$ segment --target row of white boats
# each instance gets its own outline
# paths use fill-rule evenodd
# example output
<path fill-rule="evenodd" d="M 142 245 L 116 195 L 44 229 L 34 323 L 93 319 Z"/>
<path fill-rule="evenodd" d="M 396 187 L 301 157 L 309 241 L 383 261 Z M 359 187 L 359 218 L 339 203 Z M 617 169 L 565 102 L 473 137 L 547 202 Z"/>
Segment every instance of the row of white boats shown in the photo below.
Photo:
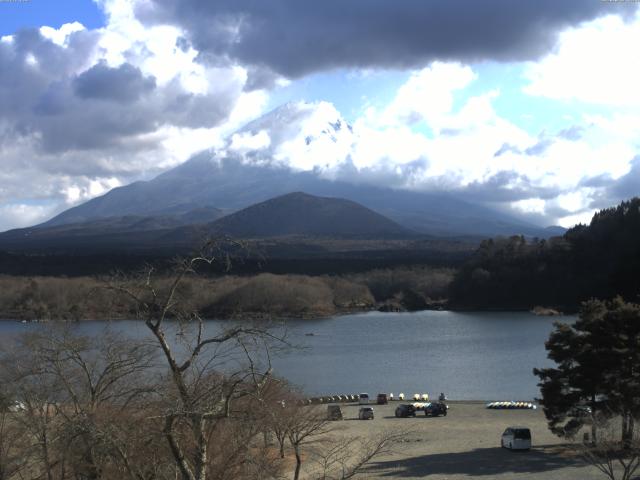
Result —
<path fill-rule="evenodd" d="M 534 403 L 528 402 L 504 401 L 498 401 L 494 402 L 487 403 L 485 408 L 492 409 L 535 409 L 538 407 Z"/>

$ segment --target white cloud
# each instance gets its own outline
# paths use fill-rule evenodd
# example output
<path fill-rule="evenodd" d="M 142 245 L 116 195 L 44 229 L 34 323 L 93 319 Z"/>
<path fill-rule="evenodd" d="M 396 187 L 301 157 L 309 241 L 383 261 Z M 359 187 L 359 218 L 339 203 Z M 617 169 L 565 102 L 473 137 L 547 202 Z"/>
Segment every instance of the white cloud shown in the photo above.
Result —
<path fill-rule="evenodd" d="M 169 25 L 145 26 L 135 17 L 135 8 L 139 1 L 105 0 L 100 2 L 106 11 L 108 22 L 106 27 L 101 30 L 101 36 L 98 44 L 101 51 L 100 55 L 112 67 L 116 67 L 125 62 L 132 62 L 139 66 L 144 74 L 153 76 L 161 87 L 177 78 L 186 91 L 197 94 L 207 94 L 212 84 L 222 81 L 246 81 L 246 70 L 237 68 L 225 69 L 208 69 L 196 61 L 198 52 L 191 47 L 185 49 L 177 47 L 178 40 L 184 36 L 184 32 L 175 26 Z"/>
<path fill-rule="evenodd" d="M 243 132 L 232 135 L 230 144 L 228 148 L 232 151 L 238 153 L 243 154 L 249 151 L 259 150 L 268 148 L 271 144 L 271 140 L 269 134 L 264 130 L 262 130 L 253 135 L 251 132 Z"/>
<path fill-rule="evenodd" d="M 325 102 L 320 102 L 307 110 L 307 114 L 301 117 L 294 136 L 283 140 L 273 151 L 273 158 L 278 162 L 299 170 L 311 170 L 316 167 L 329 170 L 344 162 L 351 150 L 353 138 L 352 134 L 346 127 L 346 123 L 332 104 Z M 332 126 L 340 122 L 340 128 Z"/>
<path fill-rule="evenodd" d="M 555 200 L 558 205 L 562 208 L 566 210 L 574 212 L 583 209 L 584 206 L 589 198 L 590 189 L 583 189 L 564 194 L 557 196 Z"/>
<path fill-rule="evenodd" d="M 24 203 L 9 203 L 0 205 L 0 225 L 10 225 L 14 228 L 26 227 L 40 223 L 48 218 L 53 212 L 53 208 L 50 206 L 23 204 Z"/>
<path fill-rule="evenodd" d="M 391 164 L 396 165 L 403 165 L 425 156 L 429 142 L 422 134 L 416 133 L 406 126 L 398 126 L 380 129 L 370 127 L 367 122 L 355 121 L 354 128 L 356 139 L 352 153 L 353 164 L 358 168 L 374 168 Z"/>
<path fill-rule="evenodd" d="M 228 134 L 233 130 L 237 129 L 249 121 L 259 116 L 264 110 L 268 101 L 268 94 L 263 90 L 254 90 L 250 92 L 243 92 L 238 98 L 229 116 L 227 124 L 225 126 L 225 132 Z"/>
<path fill-rule="evenodd" d="M 70 185 L 65 190 L 66 200 L 68 204 L 74 204 L 94 197 L 103 194 L 112 189 L 121 185 L 120 180 L 114 177 L 111 178 L 87 179 L 83 183 Z"/>
<path fill-rule="evenodd" d="M 47 26 L 44 26 L 39 29 L 41 35 L 50 40 L 55 44 L 63 47 L 68 45 L 68 40 L 71 34 L 80 31 L 85 30 L 85 28 L 80 22 L 74 22 L 70 23 L 64 24 L 58 29 Z"/>
<path fill-rule="evenodd" d="M 558 220 L 557 224 L 566 228 L 570 228 L 578 224 L 582 224 L 589 225 L 594 214 L 596 210 L 590 209 L 585 210 L 587 211 L 583 210 L 577 213 L 564 216 Z"/>
<path fill-rule="evenodd" d="M 411 124 L 422 120 L 433 129 L 441 129 L 444 121 L 453 108 L 454 92 L 461 90 L 468 86 L 477 76 L 470 67 L 455 63 L 434 62 L 426 68 L 412 73 L 406 83 L 401 86 L 393 100 L 379 116 L 378 121 L 383 125 Z"/>
<path fill-rule="evenodd" d="M 399 88 L 398 93 L 388 106 L 380 110 L 369 108 L 362 117 L 354 123 L 354 130 L 358 136 L 358 142 L 353 155 L 354 163 L 359 167 L 370 167 L 378 163 L 402 164 L 426 158 L 428 165 L 422 172 L 423 189 L 435 180 L 441 185 L 465 185 L 504 170 L 512 170 L 517 159 L 507 156 L 495 158 L 494 154 L 507 140 L 514 145 L 526 145 L 535 141 L 526 132 L 496 114 L 492 102 L 501 94 L 497 89 L 467 98 L 461 106 L 454 111 L 454 94 L 458 91 L 462 92 L 478 76 L 470 67 L 456 63 L 435 63 L 411 75 L 407 82 Z M 420 127 L 426 127 L 434 134 L 428 137 Z M 414 175 L 414 186 L 420 187 L 420 183 Z"/>
<path fill-rule="evenodd" d="M 546 97 L 562 101 L 574 100 L 601 105 L 621 107 L 640 107 L 640 70 L 637 66 L 637 47 L 640 43 L 640 12 L 634 18 L 626 21 L 619 16 L 611 15 L 603 17 L 567 30 L 560 35 L 555 51 L 536 63 L 530 62 L 525 73 L 529 83 L 524 90 L 528 94 Z"/>
<path fill-rule="evenodd" d="M 544 214 L 546 204 L 545 200 L 538 198 L 529 198 L 531 199 L 520 200 L 512 203 L 511 207 L 524 213 L 531 213 Z"/>

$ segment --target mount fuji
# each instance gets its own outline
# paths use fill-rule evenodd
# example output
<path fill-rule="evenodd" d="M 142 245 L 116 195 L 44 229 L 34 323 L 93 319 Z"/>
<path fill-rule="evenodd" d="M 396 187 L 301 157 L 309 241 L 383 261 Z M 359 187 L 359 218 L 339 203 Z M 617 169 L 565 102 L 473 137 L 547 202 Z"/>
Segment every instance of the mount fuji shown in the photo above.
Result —
<path fill-rule="evenodd" d="M 148 181 L 140 181 L 121 187 L 65 211 L 45 223 L 30 228 L 17 230 L 0 235 L 0 249 L 10 239 L 13 246 L 17 238 L 38 238 L 42 245 L 53 236 L 61 243 L 72 231 L 73 239 L 80 239 L 84 232 L 92 238 L 106 234 L 126 238 L 128 232 L 143 232 L 145 238 L 154 238 L 153 231 L 165 232 L 191 225 L 213 225 L 217 231 L 225 216 L 262 202 L 296 192 L 318 197 L 340 199 L 356 203 L 392 224 L 396 232 L 403 231 L 430 237 L 483 237 L 518 234 L 542 237 L 560 233 L 486 207 L 463 200 L 450 193 L 417 191 L 403 188 L 392 174 L 387 175 L 390 184 L 385 187 L 379 179 L 385 177 L 385 172 L 377 172 L 378 177 L 373 181 L 371 171 L 363 172 L 354 166 L 349 153 L 356 138 L 352 128 L 331 105 L 322 103 L 316 104 L 300 103 L 286 104 L 251 122 L 230 136 L 222 148 L 201 152 L 182 164 Z M 240 228 L 236 217 L 234 225 L 237 231 L 247 232 L 262 231 L 247 223 Z M 277 224 L 268 229 L 270 235 L 279 235 Z M 252 222 L 253 216 L 239 216 L 245 222 Z M 374 231 L 365 227 L 361 235 L 370 235 Z M 323 229 L 324 234 L 331 235 L 331 230 Z"/>

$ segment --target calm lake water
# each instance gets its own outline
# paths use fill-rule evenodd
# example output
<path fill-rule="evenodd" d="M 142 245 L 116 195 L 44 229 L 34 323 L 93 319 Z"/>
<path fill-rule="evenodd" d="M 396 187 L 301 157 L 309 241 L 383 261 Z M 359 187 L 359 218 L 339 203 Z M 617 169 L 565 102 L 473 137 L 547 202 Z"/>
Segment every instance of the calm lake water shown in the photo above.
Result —
<path fill-rule="evenodd" d="M 444 391 L 450 399 L 512 400 L 529 400 L 540 395 L 532 368 L 550 365 L 543 346 L 555 320 L 573 322 L 573 317 L 550 318 L 524 313 L 489 313 L 424 311 L 411 313 L 385 313 L 375 312 L 316 320 L 289 321 L 287 325 L 289 341 L 301 347 L 273 360 L 275 373 L 302 387 L 310 395 L 392 392 L 409 395 L 426 392 L 433 396 Z M 85 334 L 100 334 L 108 324 L 135 337 L 147 336 L 144 325 L 134 321 L 88 322 L 73 325 L 75 329 Z M 5 321 L 0 323 L 0 338 L 9 341 L 12 336 L 21 332 L 41 328 L 41 324 L 27 324 Z M 217 328 L 227 323 L 209 320 L 210 327 Z"/>

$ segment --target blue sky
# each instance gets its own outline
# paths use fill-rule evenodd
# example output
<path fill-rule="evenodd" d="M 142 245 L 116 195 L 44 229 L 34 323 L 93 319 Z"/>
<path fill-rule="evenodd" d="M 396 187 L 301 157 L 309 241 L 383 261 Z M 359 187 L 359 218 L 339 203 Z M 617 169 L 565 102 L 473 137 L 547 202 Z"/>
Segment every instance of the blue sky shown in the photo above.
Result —
<path fill-rule="evenodd" d="M 306 4 L 295 0 L 282 0 L 278 11 L 232 0 L 200 3 L 196 0 L 71 0 L 60 2 L 33 0 L 26 2 L 0 2 L 0 159 L 0 230 L 35 223 L 120 185 L 151 177 L 186 160 L 205 148 L 243 158 L 250 149 L 294 169 L 314 169 L 333 179 L 347 173 L 365 182 L 393 182 L 397 188 L 446 191 L 543 225 L 587 222 L 595 210 L 640 193 L 640 74 L 635 66 L 640 35 L 638 3 L 581 0 L 521 2 L 459 0 L 466 5 L 462 10 L 434 1 L 399 0 L 398 5 L 376 0 L 352 0 L 347 7 L 337 0 Z M 233 136 L 237 128 L 286 102 L 308 102 L 293 107 L 301 112 L 283 125 L 265 122 L 264 131 Z M 354 128 L 331 144 L 304 142 L 340 118 Z"/>
<path fill-rule="evenodd" d="M 90 0 L 62 0 L 58 1 L 46 0 L 33 0 L 21 1 L 0 1 L 0 35 L 10 35 L 22 28 L 38 28 L 45 25 L 57 28 L 66 23 L 77 21 L 89 28 L 98 28 L 104 25 L 105 20 L 102 12 L 96 3 Z"/>

